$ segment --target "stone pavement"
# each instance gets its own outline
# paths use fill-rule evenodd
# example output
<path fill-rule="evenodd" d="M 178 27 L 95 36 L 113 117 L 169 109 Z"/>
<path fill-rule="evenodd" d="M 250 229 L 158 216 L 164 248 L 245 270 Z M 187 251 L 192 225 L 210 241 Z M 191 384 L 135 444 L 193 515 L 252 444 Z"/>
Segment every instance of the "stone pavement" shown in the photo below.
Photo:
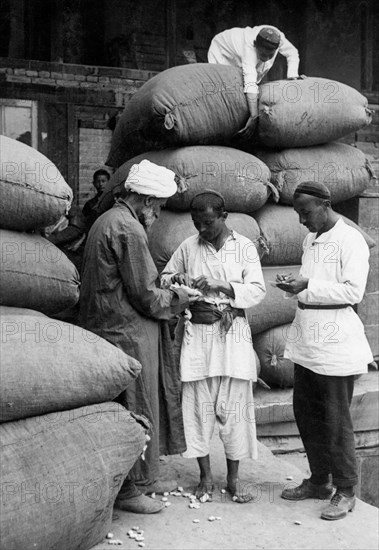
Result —
<path fill-rule="evenodd" d="M 281 489 L 287 484 L 296 484 L 308 475 L 305 468 L 301 469 L 282 458 L 273 455 L 266 446 L 259 444 L 259 457 L 257 461 L 248 459 L 241 461 L 240 479 L 255 496 L 255 500 L 245 505 L 232 502 L 228 495 L 221 493 L 226 477 L 226 467 L 222 445 L 216 434 L 212 442 L 211 460 L 214 474 L 215 489 L 213 502 L 201 504 L 199 509 L 190 509 L 188 498 L 168 496 L 171 505 L 156 515 L 145 516 L 115 510 L 111 531 L 115 538 L 124 542 L 121 546 L 113 546 L 106 540 L 95 546 L 92 550 L 129 549 L 139 549 L 139 543 L 128 537 L 127 532 L 135 526 L 144 531 L 144 548 L 155 550 L 165 549 L 188 550 L 226 549 L 309 550 L 378 550 L 378 509 L 361 501 L 357 502 L 355 510 L 344 519 L 330 522 L 320 519 L 320 510 L 326 504 L 322 501 L 310 500 L 299 502 L 286 501 L 280 498 Z M 198 483 L 197 463 L 195 459 L 184 459 L 179 456 L 163 457 L 161 464 L 162 479 L 176 479 L 183 490 L 192 492 Z M 207 520 L 211 516 L 222 518 L 214 521 Z M 195 518 L 200 522 L 194 523 Z"/>

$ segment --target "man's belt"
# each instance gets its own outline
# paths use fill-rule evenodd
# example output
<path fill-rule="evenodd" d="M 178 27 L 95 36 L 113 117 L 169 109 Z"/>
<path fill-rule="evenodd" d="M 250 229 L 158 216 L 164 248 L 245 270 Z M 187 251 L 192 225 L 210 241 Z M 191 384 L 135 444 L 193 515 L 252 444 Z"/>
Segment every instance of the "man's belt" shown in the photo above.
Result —
<path fill-rule="evenodd" d="M 191 313 L 191 322 L 195 324 L 203 324 L 210 325 L 216 323 L 217 321 L 221 321 L 221 327 L 227 334 L 232 324 L 234 319 L 239 316 L 244 318 L 245 314 L 243 309 L 234 308 L 229 305 L 222 310 L 219 310 L 216 305 L 203 301 L 199 301 L 191 304 L 189 309 Z"/>
<path fill-rule="evenodd" d="M 352 304 L 325 304 L 321 305 L 309 304 L 305 304 L 299 301 L 298 303 L 298 307 L 303 310 L 308 309 L 328 310 L 337 309 L 341 309 L 346 308 L 351 306 L 352 308 Z"/>

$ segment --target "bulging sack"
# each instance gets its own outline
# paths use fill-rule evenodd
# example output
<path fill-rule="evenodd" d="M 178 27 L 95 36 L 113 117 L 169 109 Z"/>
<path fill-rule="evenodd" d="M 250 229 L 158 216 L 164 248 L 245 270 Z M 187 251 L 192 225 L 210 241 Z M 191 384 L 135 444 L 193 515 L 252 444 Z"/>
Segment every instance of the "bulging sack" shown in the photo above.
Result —
<path fill-rule="evenodd" d="M 1 306 L 0 311 L 0 354 L 1 358 L 0 415 L 0 422 L 6 422 L 43 414 L 76 408 L 115 399 L 139 373 L 141 369 L 139 362 L 129 356 L 115 346 L 91 332 L 74 325 L 52 319 L 38 312 Z"/>
<path fill-rule="evenodd" d="M 139 423 L 131 413 L 117 403 L 107 403 L 65 411 L 57 414 L 38 416 L 13 422 L 7 422 L 0 425 L 0 458 L 2 470 L 2 497 L 0 506 L 1 544 L 1 550 L 28 550 L 32 548 L 38 550 L 87 550 L 102 540 L 110 530 L 114 501 L 127 474 L 141 453 L 145 444 L 146 426 Z"/>
<path fill-rule="evenodd" d="M 279 387 L 284 388 L 289 387 L 293 387 L 294 381 L 294 363 L 288 359 L 284 358 L 284 350 L 287 339 L 293 337 L 290 328 L 291 324 L 286 324 L 280 326 L 274 327 L 255 336 L 253 340 L 254 348 L 259 358 L 261 366 L 260 378 L 271 387 Z"/>
<path fill-rule="evenodd" d="M 265 204 L 271 193 L 277 193 L 275 188 L 270 182 L 270 172 L 266 165 L 258 158 L 248 153 L 228 147 L 216 146 L 190 146 L 174 149 L 168 149 L 160 151 L 151 151 L 138 156 L 125 163 L 117 170 L 108 183 L 100 200 L 98 210 L 102 212 L 111 207 L 114 200 L 114 191 L 125 182 L 132 165 L 147 159 L 155 164 L 171 169 L 177 176 L 178 192 L 167 200 L 167 209 L 188 211 L 192 199 L 196 193 L 209 189 L 217 191 L 223 195 L 227 210 L 231 212 L 252 212 Z"/>
<path fill-rule="evenodd" d="M 0 227 L 20 231 L 28 231 L 55 224 L 59 219 L 69 211 L 73 196 L 72 191 L 55 165 L 50 160 L 37 150 L 16 140 L 0 135 Z"/>
<path fill-rule="evenodd" d="M 271 286 L 270 281 L 275 281 L 276 273 L 287 275 L 291 273 L 296 277 L 299 274 L 300 266 L 263 266 L 262 270 L 266 287 L 266 296 L 257 306 L 247 309 L 246 313 L 249 323 L 252 335 L 257 334 L 274 327 L 284 324 L 292 322 L 295 316 L 297 305 L 297 299 L 286 299 L 283 291 L 276 287 Z"/>
<path fill-rule="evenodd" d="M 275 204 L 266 204 L 260 209 L 253 213 L 253 217 L 257 221 L 263 241 L 261 245 L 266 247 L 266 252 L 261 258 L 261 262 L 263 266 L 288 265 L 296 265 L 301 263 L 303 251 L 303 243 L 308 231 L 300 222 L 297 214 L 292 207 Z M 370 249 L 377 244 L 370 236 L 351 220 L 342 215 L 342 219 L 349 225 L 353 227 L 359 231 L 365 239 Z"/>
<path fill-rule="evenodd" d="M 258 130 L 259 142 L 268 147 L 306 147 L 329 142 L 338 139 L 371 123 L 372 115 L 368 107 L 368 101 L 360 92 L 345 84 L 332 80 L 321 78 L 309 77 L 302 80 L 291 81 L 283 80 L 268 82 L 260 86 L 259 99 L 259 117 Z"/>
<path fill-rule="evenodd" d="M 179 245 L 187 238 L 198 233 L 193 223 L 189 212 L 174 212 L 163 209 L 160 216 L 154 223 L 149 234 L 149 248 L 154 261 L 159 272 L 162 271 Z M 255 220 L 251 217 L 245 214 L 237 213 L 230 213 L 226 222 L 228 226 L 249 239 L 254 243 L 257 249 L 257 252 L 260 256 L 263 252 L 260 246 L 260 234 L 258 226 Z"/>
<path fill-rule="evenodd" d="M 79 275 L 75 267 L 61 250 L 40 235 L 23 233 L 5 230 L 0 230 L 1 259 L 0 264 L 0 305 L 37 310 L 48 315 L 57 313 L 73 306 L 79 301 Z"/>
<path fill-rule="evenodd" d="M 294 191 L 301 182 L 312 181 L 325 184 L 331 193 L 332 203 L 337 203 L 358 195 L 368 187 L 374 174 L 373 169 L 362 151 L 349 145 L 337 142 L 326 144 L 312 147 L 283 149 L 279 151 L 272 151 L 268 149 L 255 151 L 256 156 L 266 163 L 271 172 L 271 181 L 277 187 L 279 194 L 279 202 L 286 204 L 292 204 Z"/>
<path fill-rule="evenodd" d="M 161 72 L 145 83 L 133 96 L 126 106 L 117 125 L 112 139 L 111 148 L 106 164 L 116 168 L 129 159 L 143 152 L 177 146 L 197 144 L 227 144 L 232 136 L 244 126 L 249 116 L 249 112 L 243 88 L 242 73 L 238 68 L 224 65 L 201 63 L 195 63 L 171 68 Z"/>

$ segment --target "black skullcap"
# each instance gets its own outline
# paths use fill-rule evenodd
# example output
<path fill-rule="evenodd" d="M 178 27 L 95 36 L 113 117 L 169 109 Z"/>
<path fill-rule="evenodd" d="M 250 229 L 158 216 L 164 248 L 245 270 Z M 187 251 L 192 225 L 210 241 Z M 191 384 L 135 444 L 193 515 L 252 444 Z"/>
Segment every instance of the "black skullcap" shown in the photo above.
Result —
<path fill-rule="evenodd" d="M 309 195 L 326 200 L 331 200 L 331 195 L 329 190 L 324 184 L 317 182 L 310 181 L 299 184 L 295 190 L 294 195 L 299 194 L 305 194 Z"/>
<path fill-rule="evenodd" d="M 260 30 L 258 34 L 256 40 L 258 45 L 270 49 L 277 49 L 279 46 L 281 37 L 278 31 L 274 29 L 268 27 L 264 27 L 264 28 Z"/>
<path fill-rule="evenodd" d="M 216 191 L 207 189 L 203 191 L 196 194 L 192 199 L 190 205 L 190 209 L 192 209 L 194 201 L 199 197 L 203 195 L 212 195 L 217 197 L 220 199 L 221 199 L 223 209 L 225 206 L 225 201 L 223 195 Z"/>

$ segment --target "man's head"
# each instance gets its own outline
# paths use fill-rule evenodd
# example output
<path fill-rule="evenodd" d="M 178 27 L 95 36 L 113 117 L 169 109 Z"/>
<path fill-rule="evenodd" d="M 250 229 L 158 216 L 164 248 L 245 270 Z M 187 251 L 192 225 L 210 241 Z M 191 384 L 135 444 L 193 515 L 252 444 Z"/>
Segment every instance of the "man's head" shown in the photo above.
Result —
<path fill-rule="evenodd" d="M 157 165 L 145 159 L 138 164 L 132 165 L 124 185 L 126 194 L 126 198 L 132 205 L 135 210 L 139 220 L 146 230 L 150 228 L 154 221 L 159 217 L 162 206 L 165 204 L 168 198 L 177 192 L 177 186 L 175 180 L 175 173 L 167 168 Z"/>
<path fill-rule="evenodd" d="M 265 62 L 272 58 L 275 54 L 280 44 L 280 35 L 277 30 L 273 29 L 269 27 L 265 27 L 260 30 L 254 42 L 257 52 L 258 57 L 261 61 Z"/>
<path fill-rule="evenodd" d="M 105 170 L 101 169 L 96 171 L 95 172 L 93 176 L 93 184 L 98 194 L 101 194 L 110 178 L 110 177 L 109 173 Z"/>
<path fill-rule="evenodd" d="M 321 233 L 329 229 L 331 215 L 332 211 L 331 206 L 331 196 L 327 187 L 323 184 L 315 182 L 304 182 L 295 189 L 293 200 L 294 209 L 298 213 L 300 223 L 306 227 L 313 233 Z"/>
<path fill-rule="evenodd" d="M 227 229 L 225 223 L 228 214 L 225 209 L 225 203 L 222 195 L 214 191 L 209 191 L 207 190 L 197 194 L 192 200 L 190 206 L 190 212 L 194 224 L 199 233 L 200 237 L 204 240 L 212 243 L 216 241 L 221 234 Z"/>

